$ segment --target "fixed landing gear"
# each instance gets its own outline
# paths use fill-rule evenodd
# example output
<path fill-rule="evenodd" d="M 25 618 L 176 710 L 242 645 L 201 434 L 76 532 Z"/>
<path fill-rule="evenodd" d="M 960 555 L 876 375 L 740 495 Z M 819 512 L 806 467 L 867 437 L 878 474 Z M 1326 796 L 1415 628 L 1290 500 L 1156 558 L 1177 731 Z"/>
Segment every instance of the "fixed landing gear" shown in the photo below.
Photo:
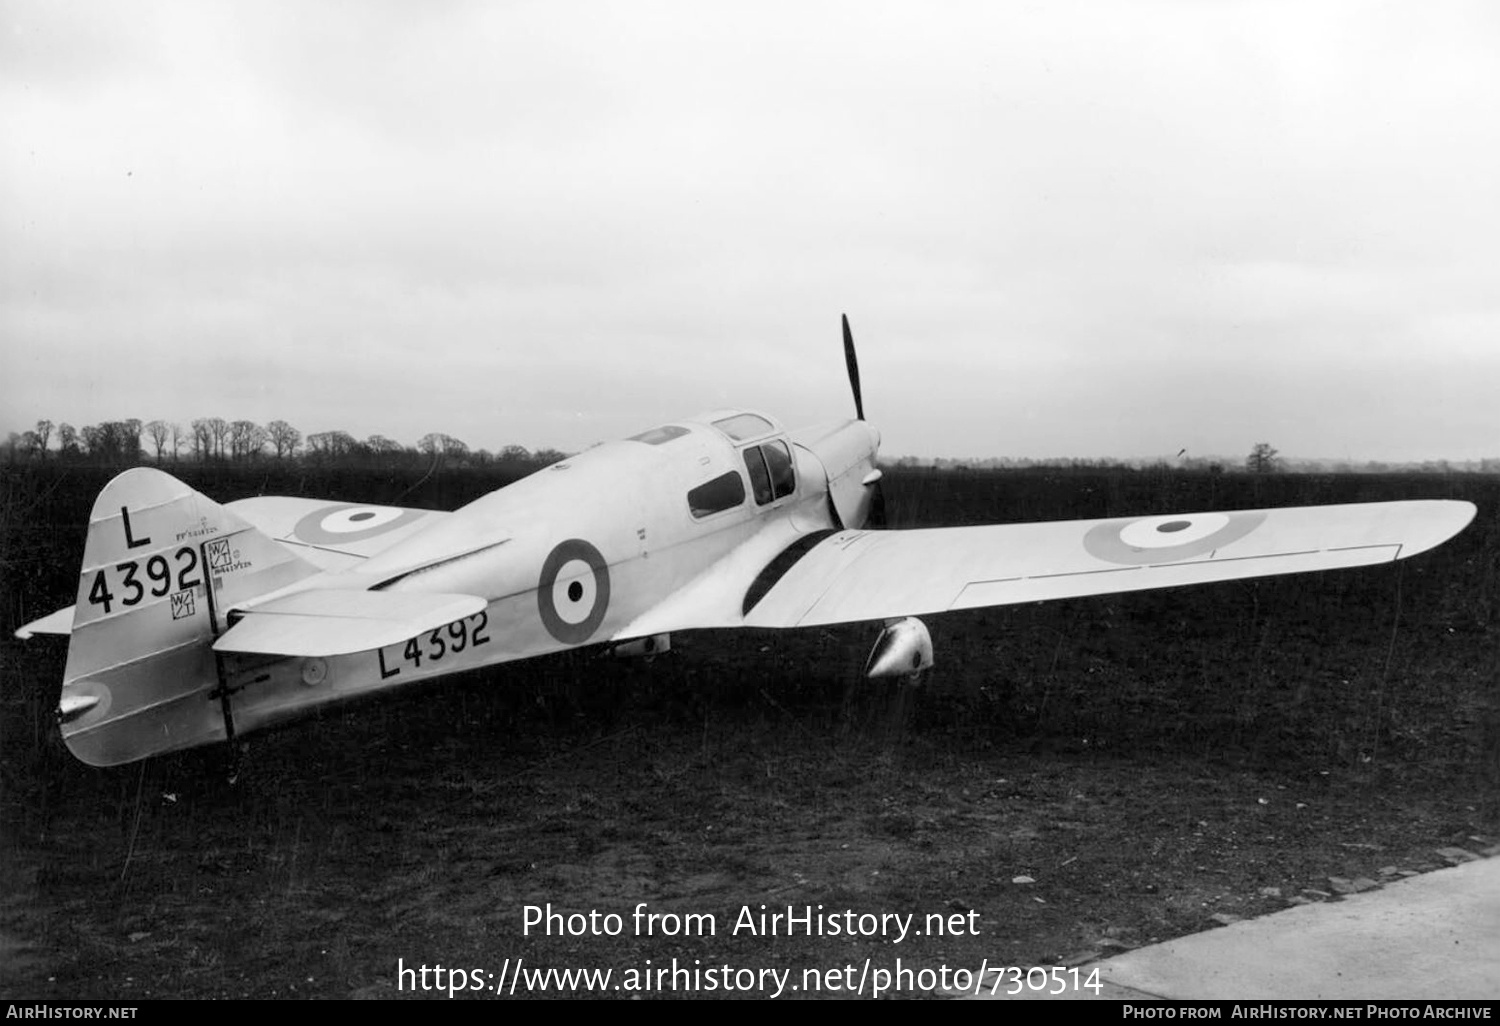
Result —
<path fill-rule="evenodd" d="M 925 624 L 914 616 L 889 621 L 875 643 L 866 664 L 865 673 L 868 678 L 899 677 L 908 683 L 915 683 L 922 672 L 932 667 L 934 662 L 931 636 Z"/>

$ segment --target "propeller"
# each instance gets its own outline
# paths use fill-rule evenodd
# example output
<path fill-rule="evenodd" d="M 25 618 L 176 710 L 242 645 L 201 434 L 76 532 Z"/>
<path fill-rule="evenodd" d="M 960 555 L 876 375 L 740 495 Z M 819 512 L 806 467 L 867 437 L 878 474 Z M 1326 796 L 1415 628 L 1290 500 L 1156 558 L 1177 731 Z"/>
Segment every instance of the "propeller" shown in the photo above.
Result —
<path fill-rule="evenodd" d="M 857 357 L 847 313 L 842 316 L 842 326 L 846 364 L 857 417 L 861 421 L 865 420 Z M 883 481 L 878 478 L 868 486 L 871 490 L 870 503 L 866 519 L 865 526 L 878 529 L 886 527 L 886 518 Z"/>
<path fill-rule="evenodd" d="M 846 363 L 852 392 L 854 397 L 857 419 L 864 420 L 859 373 L 857 358 L 848 317 L 845 313 L 842 317 L 842 325 Z"/>

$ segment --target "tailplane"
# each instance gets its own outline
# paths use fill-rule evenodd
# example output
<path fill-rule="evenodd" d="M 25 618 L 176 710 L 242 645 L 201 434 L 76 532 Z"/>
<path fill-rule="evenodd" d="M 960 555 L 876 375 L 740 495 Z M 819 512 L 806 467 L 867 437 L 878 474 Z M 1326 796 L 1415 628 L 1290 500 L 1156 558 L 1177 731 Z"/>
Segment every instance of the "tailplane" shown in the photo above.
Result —
<path fill-rule="evenodd" d="M 96 766 L 108 766 L 229 737 L 231 731 L 213 641 L 228 628 L 225 614 L 231 607 L 317 574 L 320 570 L 222 506 L 169 475 L 151 468 L 135 468 L 118 475 L 100 492 L 91 514 L 73 616 L 59 715 L 64 742 L 80 760 Z"/>

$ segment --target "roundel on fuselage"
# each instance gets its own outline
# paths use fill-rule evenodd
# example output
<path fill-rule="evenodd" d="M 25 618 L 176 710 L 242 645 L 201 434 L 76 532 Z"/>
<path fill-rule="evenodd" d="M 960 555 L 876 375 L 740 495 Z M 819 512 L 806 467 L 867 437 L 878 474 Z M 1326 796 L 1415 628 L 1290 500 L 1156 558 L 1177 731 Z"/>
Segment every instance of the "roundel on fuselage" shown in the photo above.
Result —
<path fill-rule="evenodd" d="M 1248 535 L 1266 519 L 1265 512 L 1234 512 L 1157 516 L 1098 524 L 1085 534 L 1083 541 L 1086 551 L 1097 558 L 1118 564 L 1133 565 L 1157 564 L 1190 559 L 1213 551 Z"/>
<path fill-rule="evenodd" d="M 315 510 L 303 516 L 292 530 L 293 537 L 309 544 L 334 546 L 365 540 L 405 526 L 425 515 L 423 511 L 388 507 L 347 504 L 335 504 Z"/>
<path fill-rule="evenodd" d="M 538 610 L 544 625 L 555 639 L 566 644 L 580 644 L 587 641 L 601 625 L 607 612 L 610 595 L 610 578 L 608 566 L 599 550 L 589 542 L 579 539 L 569 539 L 558 544 L 544 561 L 537 588 Z"/>

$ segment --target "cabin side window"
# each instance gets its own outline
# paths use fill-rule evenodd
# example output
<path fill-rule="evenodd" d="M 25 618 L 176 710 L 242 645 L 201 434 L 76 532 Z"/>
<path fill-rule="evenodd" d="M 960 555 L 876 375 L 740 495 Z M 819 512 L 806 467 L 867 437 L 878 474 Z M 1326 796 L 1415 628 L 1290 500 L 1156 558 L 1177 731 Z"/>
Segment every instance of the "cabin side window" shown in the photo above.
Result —
<path fill-rule="evenodd" d="M 741 505 L 746 497 L 743 480 L 737 472 L 730 471 L 688 491 L 688 504 L 692 516 L 700 519 Z"/>

